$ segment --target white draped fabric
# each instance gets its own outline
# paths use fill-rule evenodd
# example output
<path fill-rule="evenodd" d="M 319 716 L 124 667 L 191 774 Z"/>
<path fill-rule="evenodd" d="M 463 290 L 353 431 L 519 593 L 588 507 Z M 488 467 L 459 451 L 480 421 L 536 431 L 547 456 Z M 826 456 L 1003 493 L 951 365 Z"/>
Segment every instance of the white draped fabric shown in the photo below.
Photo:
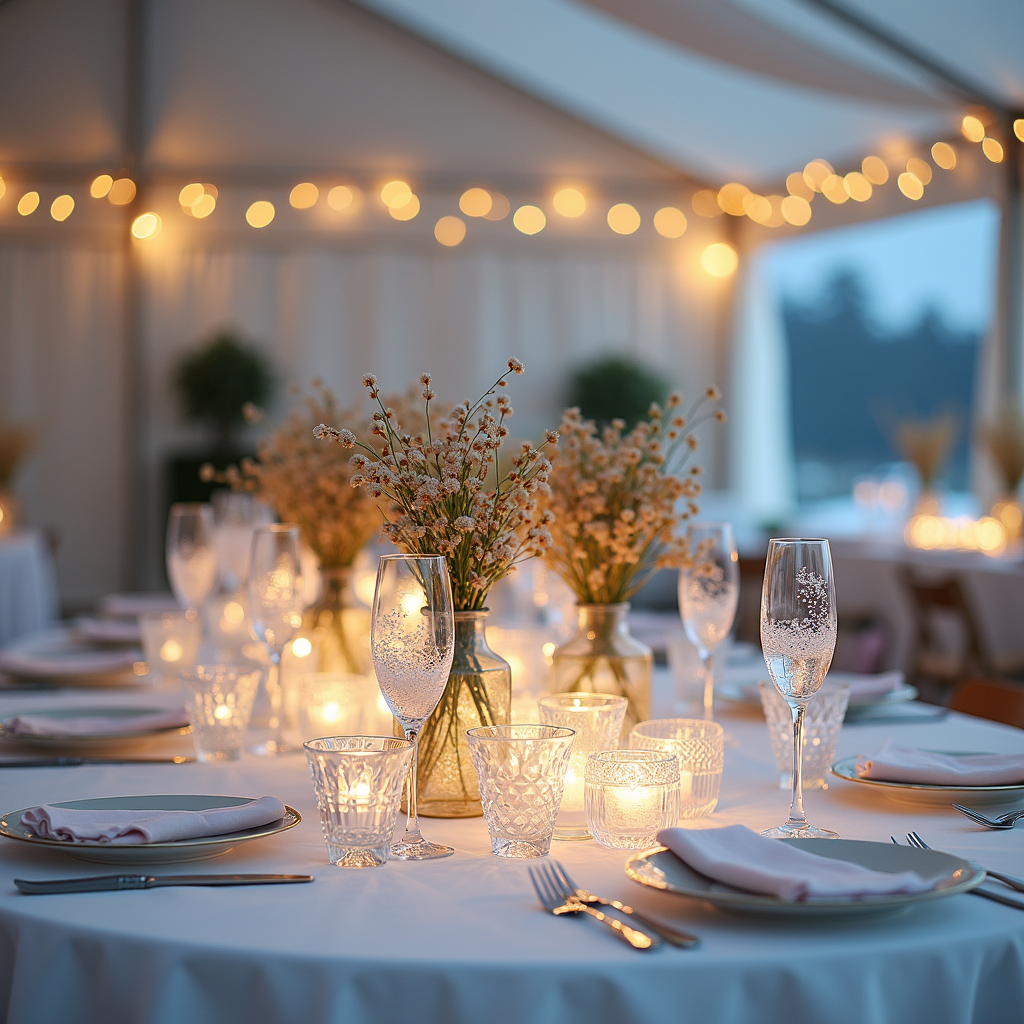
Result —
<path fill-rule="evenodd" d="M 43 536 L 37 531 L 22 531 L 18 530 L 0 537 L 0 647 L 20 637 L 40 631 L 53 624 L 58 614 L 58 597 L 53 564 Z"/>

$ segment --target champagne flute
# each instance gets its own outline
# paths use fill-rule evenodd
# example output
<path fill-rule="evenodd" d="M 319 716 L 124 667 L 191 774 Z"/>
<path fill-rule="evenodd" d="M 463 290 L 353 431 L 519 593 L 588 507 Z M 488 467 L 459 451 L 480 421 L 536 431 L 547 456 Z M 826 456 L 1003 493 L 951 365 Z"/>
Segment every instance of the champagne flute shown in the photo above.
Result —
<path fill-rule="evenodd" d="M 189 619 L 195 619 L 200 608 L 212 592 L 217 576 L 214 515 L 210 505 L 195 503 L 176 503 L 171 507 L 168 519 L 166 542 L 166 562 L 169 581 L 178 603 L 184 608 Z"/>
<path fill-rule="evenodd" d="M 288 745 L 284 737 L 285 716 L 286 712 L 281 674 L 281 652 L 301 626 L 304 606 L 304 583 L 301 567 L 299 527 L 291 524 L 272 524 L 259 527 L 254 531 L 249 561 L 247 590 L 252 634 L 268 651 L 271 663 L 266 682 L 264 701 L 269 707 L 265 726 L 270 735 L 249 748 L 254 753 L 262 755 L 277 755 L 301 748 Z"/>
<path fill-rule="evenodd" d="M 833 571 L 828 540 L 819 539 L 772 539 L 769 545 L 762 595 L 760 631 L 764 657 L 773 682 L 791 709 L 794 724 L 792 801 L 789 819 L 783 825 L 761 832 L 765 836 L 779 838 L 838 838 L 838 834 L 809 825 L 804 812 L 802 779 L 804 714 L 808 701 L 820 688 L 831 663 L 837 636 L 837 618 Z"/>
<path fill-rule="evenodd" d="M 680 613 L 687 636 L 697 649 L 704 667 L 704 719 L 713 718 L 713 696 L 714 692 L 713 659 L 714 651 L 731 630 L 735 616 L 739 593 L 738 557 L 730 524 L 723 522 L 692 523 L 686 532 L 691 561 L 689 565 L 680 571 L 678 587 Z"/>
<path fill-rule="evenodd" d="M 417 811 L 418 738 L 423 725 L 436 707 L 445 689 L 454 655 L 454 618 L 452 592 L 444 556 L 384 555 L 379 561 L 371 620 L 371 649 L 374 667 L 381 692 L 407 738 L 416 743 L 408 779 L 408 813 L 405 833 L 400 841 L 391 843 L 389 857 L 402 860 L 421 860 L 445 857 L 455 852 L 452 847 L 426 842 L 420 833 Z"/>

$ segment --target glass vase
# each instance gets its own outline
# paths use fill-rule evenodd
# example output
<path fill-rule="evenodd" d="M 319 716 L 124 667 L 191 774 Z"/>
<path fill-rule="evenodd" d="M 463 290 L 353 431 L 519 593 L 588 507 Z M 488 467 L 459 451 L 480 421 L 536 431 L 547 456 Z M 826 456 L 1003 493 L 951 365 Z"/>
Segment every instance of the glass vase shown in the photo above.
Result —
<path fill-rule="evenodd" d="M 340 673 L 364 675 L 370 672 L 371 664 L 369 647 L 370 611 L 357 602 L 351 589 L 351 566 L 321 568 L 322 582 L 321 596 L 304 613 L 301 634 L 309 639 L 315 656 L 315 663 L 310 668 L 321 673 Z"/>
<path fill-rule="evenodd" d="M 424 726 L 419 738 L 418 811 L 423 816 L 450 818 L 482 816 L 482 809 L 477 779 L 465 730 L 482 726 L 511 724 L 511 667 L 488 647 L 485 634 L 486 611 L 455 611 L 455 651 L 448 682 L 437 707 Z"/>
<path fill-rule="evenodd" d="M 627 698 L 627 705 L 621 736 L 626 738 L 634 725 L 650 718 L 653 657 L 650 649 L 631 636 L 628 623 L 629 602 L 613 604 L 578 604 L 578 625 L 575 633 L 555 650 L 553 657 L 554 688 L 556 692 L 583 692 L 608 693 Z"/>

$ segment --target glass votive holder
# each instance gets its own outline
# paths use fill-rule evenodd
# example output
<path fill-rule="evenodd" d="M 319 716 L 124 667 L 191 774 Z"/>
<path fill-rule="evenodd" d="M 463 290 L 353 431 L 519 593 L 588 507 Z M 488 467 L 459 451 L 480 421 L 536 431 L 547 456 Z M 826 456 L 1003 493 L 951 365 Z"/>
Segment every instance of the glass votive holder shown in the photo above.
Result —
<path fill-rule="evenodd" d="M 805 790 L 826 789 L 829 769 L 834 760 L 836 741 L 846 713 L 849 697 L 849 684 L 834 684 L 827 682 L 811 697 L 805 710 L 804 723 L 803 784 Z M 760 680 L 758 684 L 763 712 L 768 725 L 773 753 L 779 776 L 779 788 L 788 791 L 792 785 L 793 761 L 793 721 L 791 709 L 771 681 Z"/>
<path fill-rule="evenodd" d="M 556 840 L 578 840 L 590 838 L 584 814 L 584 776 L 587 759 L 596 751 L 613 749 L 617 747 L 627 705 L 627 698 L 608 694 L 580 693 L 571 692 L 541 696 L 537 702 L 540 721 L 547 725 L 571 728 L 575 731 L 560 809 L 555 825 L 554 836 Z"/>
<path fill-rule="evenodd" d="M 573 729 L 535 724 L 481 726 L 466 731 L 474 767 L 477 773 L 484 816 L 491 840 L 493 855 L 512 858 L 542 857 L 548 853 L 559 808 L 574 735 Z"/>
<path fill-rule="evenodd" d="M 197 665 L 179 675 L 186 710 L 190 722 L 198 759 L 208 762 L 236 760 L 240 757 L 262 671 L 259 665 L 213 663 Z"/>
<path fill-rule="evenodd" d="M 202 636 L 202 622 L 198 616 L 189 617 L 185 612 L 167 612 L 155 614 L 147 614 L 139 617 L 139 625 L 145 659 L 151 672 L 165 680 L 172 680 L 183 670 L 188 669 L 195 664 Z"/>
<path fill-rule="evenodd" d="M 315 790 L 322 828 L 331 865 L 351 868 L 376 867 L 385 863 L 395 827 L 404 783 L 414 749 L 413 741 L 395 737 L 357 735 L 327 737 L 308 740 L 303 744 Z"/>
<path fill-rule="evenodd" d="M 714 811 L 719 797 L 724 759 L 724 730 L 718 723 L 702 719 L 661 719 L 637 723 L 630 735 L 630 748 L 675 753 L 678 760 L 680 781 L 680 814 L 682 818 L 694 818 L 709 815 Z"/>
<path fill-rule="evenodd" d="M 637 849 L 655 845 L 657 832 L 676 823 L 679 817 L 680 803 L 679 769 L 676 755 L 661 750 L 604 750 L 590 755 L 585 768 L 585 815 L 588 828 L 596 842 L 613 849 Z"/>
<path fill-rule="evenodd" d="M 378 710 L 379 688 L 374 677 L 345 673 L 317 673 L 301 676 L 294 681 L 293 690 L 295 694 L 299 729 L 303 739 L 334 734 L 349 735 L 384 733 L 391 726 L 392 718 L 390 712 L 384 720 Z"/>

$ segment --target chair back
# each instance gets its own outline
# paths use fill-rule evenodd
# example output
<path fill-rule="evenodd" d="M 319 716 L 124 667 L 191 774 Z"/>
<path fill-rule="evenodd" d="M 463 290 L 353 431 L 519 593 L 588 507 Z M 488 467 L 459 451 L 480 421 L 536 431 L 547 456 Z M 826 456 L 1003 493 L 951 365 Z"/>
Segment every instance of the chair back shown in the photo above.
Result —
<path fill-rule="evenodd" d="M 953 710 L 1024 729 L 1024 685 L 1016 684 L 1005 680 L 977 678 L 962 682 L 953 693 L 949 706 Z"/>

